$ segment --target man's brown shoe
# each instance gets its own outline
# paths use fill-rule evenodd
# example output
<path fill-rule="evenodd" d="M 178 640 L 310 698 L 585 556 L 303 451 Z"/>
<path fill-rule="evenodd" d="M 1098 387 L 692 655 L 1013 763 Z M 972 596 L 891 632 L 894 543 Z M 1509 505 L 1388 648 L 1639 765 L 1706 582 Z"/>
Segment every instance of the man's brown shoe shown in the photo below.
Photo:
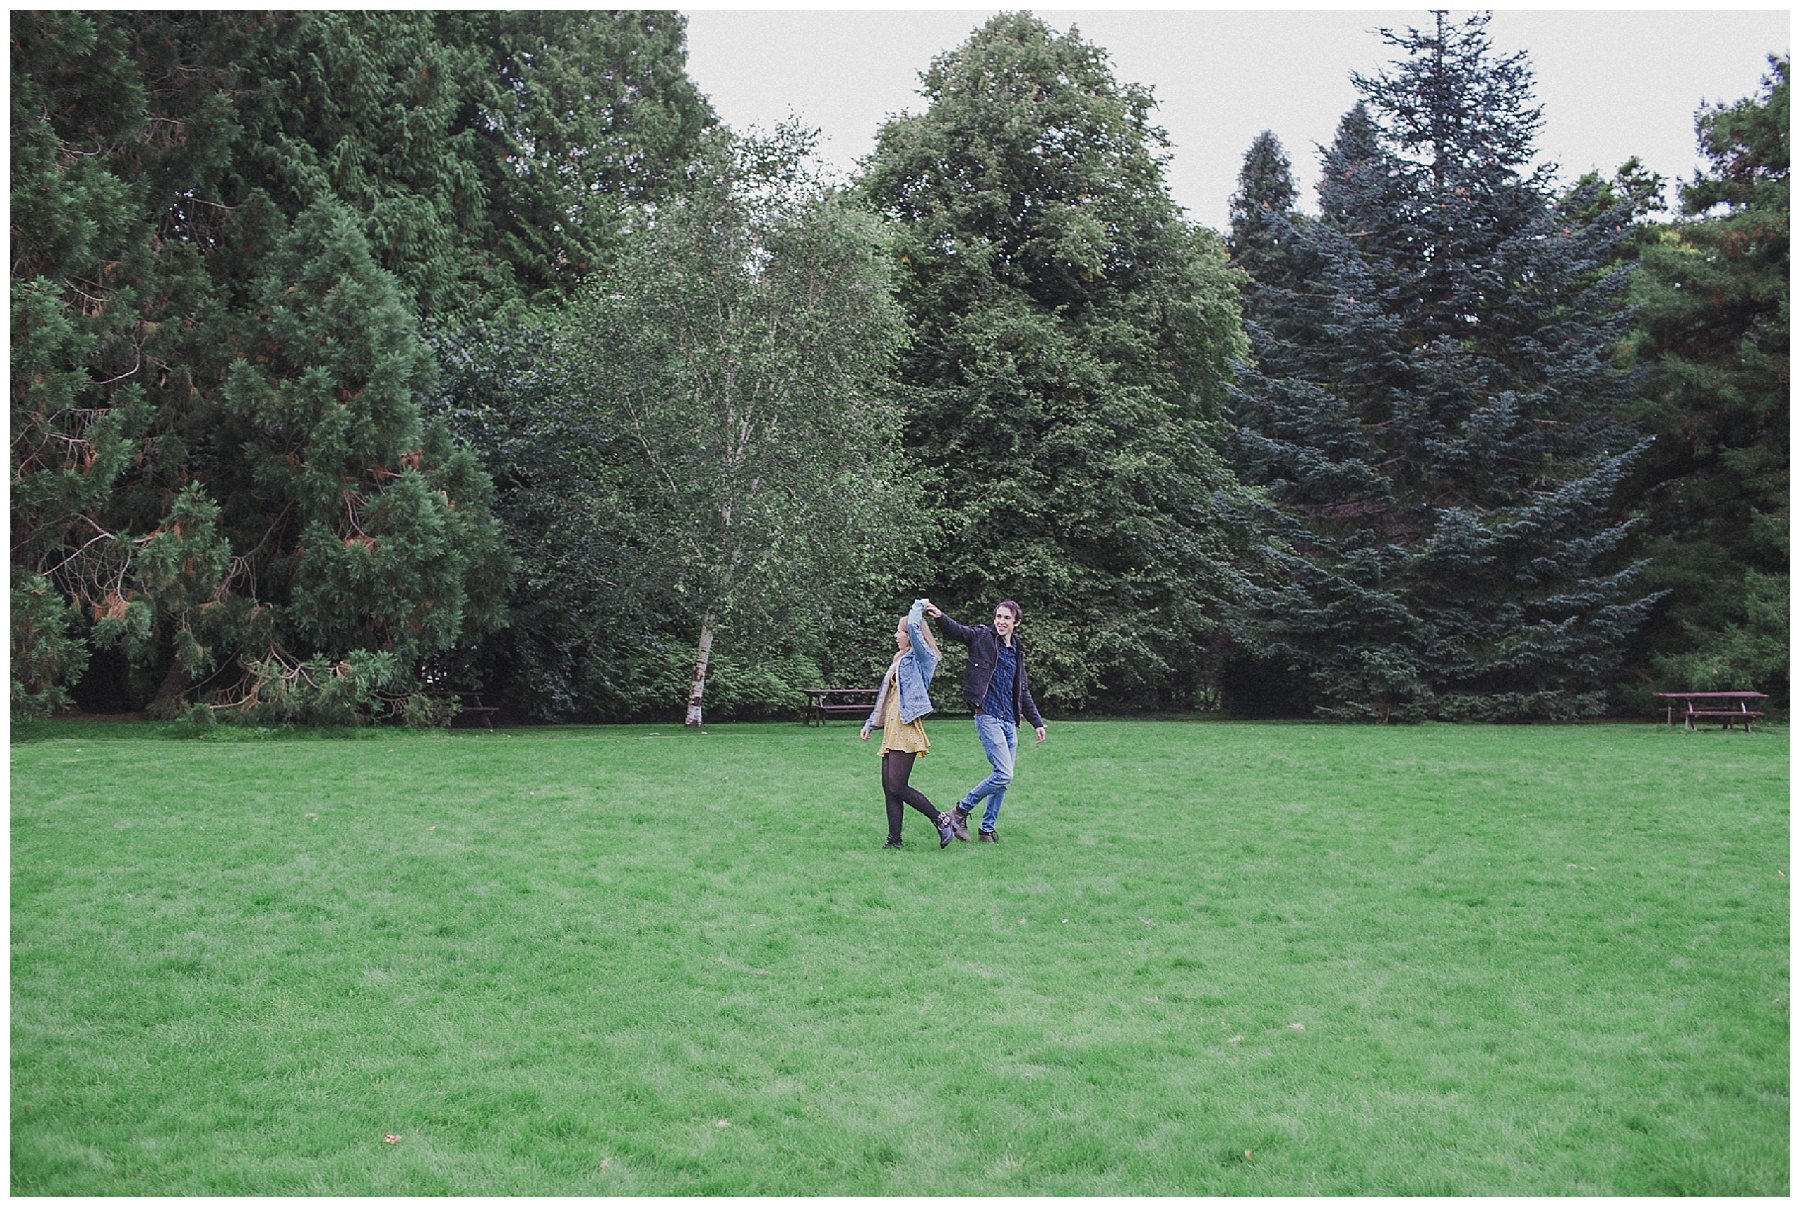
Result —
<path fill-rule="evenodd" d="M 980 842 L 991 843 L 998 843 L 997 833 L 993 831 L 981 830 L 978 836 Z"/>
<path fill-rule="evenodd" d="M 965 842 L 969 841 L 969 835 L 967 821 L 969 814 L 957 806 L 945 812 L 951 821 L 954 836 L 957 840 Z"/>

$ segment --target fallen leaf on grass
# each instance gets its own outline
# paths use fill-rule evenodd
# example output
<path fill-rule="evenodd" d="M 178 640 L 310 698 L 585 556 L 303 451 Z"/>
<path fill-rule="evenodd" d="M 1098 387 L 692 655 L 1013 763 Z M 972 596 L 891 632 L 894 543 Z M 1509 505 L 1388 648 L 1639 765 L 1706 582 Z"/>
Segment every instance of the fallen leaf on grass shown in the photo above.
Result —
<path fill-rule="evenodd" d="M 1228 1044 L 1235 1045 L 1241 1043 L 1245 1036 L 1241 1035 L 1234 1036 L 1227 1040 Z"/>
<path fill-rule="evenodd" d="M 318 814 L 309 812 L 304 815 L 308 820 L 316 822 L 319 818 Z"/>
<path fill-rule="evenodd" d="M 389 1144 L 395 1144 L 399 1142 L 402 1137 L 396 1134 L 383 1134 L 384 1141 Z"/>
<path fill-rule="evenodd" d="M 715 1128 L 723 1130 L 731 1127 L 730 1121 L 722 1119 L 715 1123 Z"/>
<path fill-rule="evenodd" d="M 1153 928 L 1157 926 L 1157 923 L 1153 920 L 1141 918 L 1140 921 L 1145 925 Z"/>
<path fill-rule="evenodd" d="M 1253 1154 L 1251 1150 L 1245 1150 L 1245 1159 L 1248 1161 L 1253 1161 Z"/>
<path fill-rule="evenodd" d="M 1303 1023 L 1296 1022 L 1288 1025 L 1288 1029 L 1296 1031 L 1303 1031 L 1306 1029 Z"/>
<path fill-rule="evenodd" d="M 603 1170 L 609 1168 L 612 1162 L 610 1157 L 603 1159 L 600 1163 L 599 1168 Z"/>

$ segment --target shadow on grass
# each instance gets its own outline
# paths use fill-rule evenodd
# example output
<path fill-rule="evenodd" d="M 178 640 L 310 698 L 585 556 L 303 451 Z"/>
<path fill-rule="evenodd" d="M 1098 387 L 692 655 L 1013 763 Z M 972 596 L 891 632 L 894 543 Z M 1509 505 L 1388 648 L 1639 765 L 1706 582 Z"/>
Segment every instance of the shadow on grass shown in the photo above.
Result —
<path fill-rule="evenodd" d="M 74 717 L 11 721 L 10 740 L 15 744 L 74 739 L 93 742 L 156 739 L 222 742 L 261 742 L 275 740 L 372 740 L 431 731 L 409 730 L 391 727 L 339 727 L 208 725 L 181 720 L 164 722 L 141 720 L 121 721 Z"/>
<path fill-rule="evenodd" d="M 159 721 L 78 716 L 12 720 L 9 737 L 16 744 L 75 739 L 90 741 L 164 739 L 229 743 L 283 741 L 366 741 L 451 732 L 442 728 L 410 729 L 390 725 L 340 726 L 205 724 L 183 720 Z M 1457 723 L 1426 722 L 1396 727 L 1312 718 L 1240 718 L 1224 712 L 1207 713 L 1158 713 L 1124 717 L 1086 716 L 1069 719 L 1079 721 L 1131 721 L 1191 725 L 1219 725 L 1230 728 L 1246 725 L 1277 730 L 1406 729 L 1457 728 Z M 590 731 L 649 727 L 671 733 L 688 733 L 678 720 L 659 724 L 639 721 L 619 723 L 570 723 L 554 725 L 500 725 L 488 733 L 529 733 L 535 736 L 577 736 Z M 1586 721 L 1534 723 L 1538 728 L 1589 727 L 1595 725 L 1662 726 L 1661 719 L 1631 718 L 1598 718 Z M 1788 729 L 1786 716 L 1761 722 L 1752 738 L 1763 732 L 1780 733 Z M 778 721 L 722 723 L 725 730 L 744 730 L 785 724 Z M 1532 728 L 1531 721 L 1498 728 Z M 477 727 L 455 727 L 456 732 L 477 732 Z"/>

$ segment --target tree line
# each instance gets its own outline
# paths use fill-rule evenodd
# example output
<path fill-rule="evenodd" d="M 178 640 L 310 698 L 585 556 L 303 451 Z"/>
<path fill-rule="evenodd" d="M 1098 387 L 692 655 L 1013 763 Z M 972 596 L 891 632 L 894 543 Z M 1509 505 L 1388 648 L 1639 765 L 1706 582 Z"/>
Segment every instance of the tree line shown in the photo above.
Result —
<path fill-rule="evenodd" d="M 852 181 L 822 179 L 807 129 L 726 130 L 686 73 L 683 19 L 669 12 L 16 12 L 13 17 L 12 708 L 16 717 L 68 707 L 214 720 L 443 724 L 465 692 L 538 720 L 783 715 L 806 686 L 874 680 L 887 618 L 917 593 L 975 615 L 1004 595 L 1025 600 L 1042 706 L 1064 712 L 1197 709 L 1384 719 L 1576 717 L 1648 709 L 1656 688 L 1758 687 L 1785 700 L 1787 641 L 1787 59 L 1773 59 L 1759 94 L 1696 115 L 1706 170 L 1673 190 L 1634 161 L 1566 187 L 1538 157 L 1530 62 L 1493 52 L 1482 16 L 1382 34 L 1395 52 L 1323 149 L 1316 210 L 1302 210 L 1286 150 L 1270 131 L 1248 148 L 1226 233 L 1192 224 L 1170 197 L 1151 91 L 1116 79 L 1104 50 L 1025 13 L 996 16 L 922 74 L 920 111 L 890 118 Z"/>

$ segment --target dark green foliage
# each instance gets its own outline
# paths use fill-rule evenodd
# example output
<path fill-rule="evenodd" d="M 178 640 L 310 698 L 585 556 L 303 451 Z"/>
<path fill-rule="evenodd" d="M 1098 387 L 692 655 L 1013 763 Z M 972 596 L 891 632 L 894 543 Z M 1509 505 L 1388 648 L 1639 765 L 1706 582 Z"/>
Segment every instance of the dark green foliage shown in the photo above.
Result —
<path fill-rule="evenodd" d="M 219 441 L 243 453 L 217 481 L 236 531 L 267 534 L 235 574 L 257 585 L 258 603 L 282 608 L 286 625 L 276 642 L 297 653 L 367 650 L 391 654 L 402 669 L 497 626 L 504 600 L 505 562 L 496 522 L 488 511 L 489 484 L 466 449 L 453 447 L 442 428 L 422 422 L 413 396 L 431 383 L 436 366 L 391 278 L 374 265 L 351 213 L 328 200 L 306 211 L 270 258 L 259 289 L 261 307 L 241 338 L 252 355 L 233 361 L 223 383 Z"/>
<path fill-rule="evenodd" d="M 171 140 L 145 116 L 150 91 L 120 22 L 70 13 L 15 14 L 12 25 L 13 215 L 12 338 L 12 516 L 14 577 L 42 575 L 82 611 L 103 642 L 123 642 L 138 656 L 159 620 L 154 594 L 136 583 L 136 561 L 158 537 L 163 513 L 183 485 L 180 473 L 155 473 L 181 436 L 156 419 L 160 400 L 189 394 L 184 362 L 195 345 L 178 309 L 205 297 L 205 277 L 193 248 L 157 240 L 161 214 L 141 167 L 146 143 Z"/>
<path fill-rule="evenodd" d="M 657 589 L 620 534 L 627 506 L 605 461 L 590 461 L 589 438 L 570 445 L 558 423 L 557 372 L 551 350 L 559 319 L 552 311 L 513 314 L 438 337 L 438 352 L 445 369 L 440 390 L 427 410 L 444 414 L 456 433 L 476 450 L 496 487 L 495 509 L 517 572 L 508 601 L 508 627 L 486 639 L 454 673 L 486 692 L 485 701 L 536 719 L 622 720 L 666 715 L 672 701 L 681 700 L 694 659 L 692 639 L 681 636 L 688 618 L 668 592 Z M 762 707 L 790 696 L 793 686 L 816 686 L 816 674 L 764 694 L 738 694 L 728 668 L 708 688 L 715 711 Z"/>
<path fill-rule="evenodd" d="M 1549 192 L 1550 169 L 1528 167 L 1537 120 L 1524 56 L 1494 57 L 1478 16 L 1458 26 L 1384 35 L 1406 55 L 1387 76 L 1354 79 L 1362 95 L 1324 156 L 1319 219 L 1298 216 L 1267 136 L 1250 150 L 1235 216 L 1233 243 L 1261 275 L 1245 300 L 1257 362 L 1236 390 L 1238 467 L 1267 499 L 1259 518 L 1276 543 L 1273 573 L 1248 580 L 1232 631 L 1251 658 L 1275 673 L 1304 672 L 1318 712 L 1380 719 L 1573 716 L 1596 713 L 1622 643 L 1647 608 L 1618 552 L 1627 531 L 1607 510 L 1633 455 L 1630 435 L 1613 420 L 1632 387 L 1610 358 L 1624 332 L 1623 273 L 1613 267 L 1632 214 L 1621 200 L 1597 217 L 1594 185 L 1559 201 Z"/>
<path fill-rule="evenodd" d="M 669 11 L 536 11 L 440 13 L 439 28 L 482 49 L 482 89 L 475 94 L 483 118 L 471 128 L 484 147 L 476 162 L 488 203 L 489 241 L 523 293 L 540 301 L 560 300 L 607 261 L 629 206 L 670 196 L 685 187 L 685 170 L 703 130 L 715 123 L 709 106 L 685 72 L 685 17 Z"/>
<path fill-rule="evenodd" d="M 448 669 L 463 686 L 488 691 L 487 703 L 516 706 L 529 715 L 546 719 L 584 715 L 583 671 L 595 654 L 615 668 L 625 662 L 605 639 L 618 634 L 618 626 L 581 623 L 581 618 L 618 614 L 625 601 L 601 579 L 579 573 L 596 555 L 591 520 L 598 510 L 593 496 L 575 489 L 562 471 L 564 462 L 542 422 L 549 411 L 547 350 L 552 316 L 528 310 L 437 334 L 434 341 L 442 370 L 439 389 L 426 404 L 426 413 L 440 416 L 476 452 L 495 489 L 494 509 L 517 571 L 508 600 L 508 624 Z"/>
<path fill-rule="evenodd" d="M 1313 345 L 1325 339 L 1320 315 L 1304 301 L 1309 284 L 1325 267 L 1301 228 L 1302 220 L 1294 209 L 1298 194 L 1285 150 L 1272 132 L 1265 131 L 1253 141 L 1238 177 L 1238 192 L 1229 201 L 1232 218 L 1227 244 L 1232 264 L 1246 274 L 1239 282 L 1246 333 L 1253 337 L 1266 371 L 1286 349 Z M 1367 113 L 1360 104 L 1340 126 L 1338 144 L 1341 149 L 1349 141 L 1352 122 L 1367 127 Z"/>
<path fill-rule="evenodd" d="M 84 644 L 70 635 L 70 610 L 67 600 L 43 576 L 23 572 L 15 564 L 10 597 L 11 637 L 10 656 L 10 709 L 13 719 L 45 716 L 72 703 L 65 684 L 79 678 L 89 658 Z"/>
<path fill-rule="evenodd" d="M 862 181 L 868 196 L 896 225 L 902 299 L 911 317 L 913 340 L 900 365 L 913 399 L 907 410 L 906 442 L 911 461 L 939 484 L 946 517 L 933 550 L 935 599 L 962 619 L 979 618 L 1001 597 L 1022 600 L 1034 635 L 1034 691 L 1049 708 L 1184 705 L 1204 689 L 1204 642 L 1214 626 L 1231 551 L 1213 496 L 1235 485 L 1214 449 L 1227 360 L 1243 351 L 1232 282 L 1217 237 L 1185 222 L 1163 184 L 1164 133 L 1150 122 L 1150 91 L 1115 81 L 1103 50 L 1027 15 L 999 15 L 923 74 L 926 111 L 884 124 Z"/>
<path fill-rule="evenodd" d="M 290 215 L 324 194 L 339 197 L 359 213 L 378 262 L 406 282 L 421 313 L 436 316 L 467 309 L 488 313 L 512 298 L 561 298 L 602 261 L 626 203 L 659 195 L 679 174 L 711 112 L 684 72 L 684 20 L 674 13 L 614 12 L 309 12 L 260 24 L 242 78 L 258 81 L 239 111 L 246 128 L 244 151 L 261 169 L 270 196 Z"/>
<path fill-rule="evenodd" d="M 420 314 L 488 313 L 517 298 L 561 298 L 601 263 L 626 204 L 655 197 L 675 183 L 711 113 L 684 72 L 684 21 L 672 12 L 360 12 L 257 14 L 141 15 L 135 35 L 148 68 L 178 85 L 196 75 L 229 92 L 190 102 L 233 136 L 229 155 L 208 158 L 217 180 L 187 171 L 172 180 L 226 213 L 261 195 L 290 218 L 325 196 L 337 197 L 356 212 L 378 264 L 402 279 Z"/>
<path fill-rule="evenodd" d="M 514 598 L 514 624 L 488 663 L 506 701 L 543 718 L 667 716 L 699 686 L 709 712 L 740 716 L 798 707 L 800 686 L 818 686 L 845 646 L 883 649 L 887 621 L 870 619 L 870 600 L 897 598 L 905 588 L 891 580 L 917 543 L 917 490 L 895 481 L 899 416 L 888 379 L 904 326 L 893 302 L 885 238 L 875 218 L 807 178 L 808 135 L 785 128 L 766 138 L 709 134 L 692 169 L 690 192 L 642 214 L 622 238 L 614 265 L 558 315 L 492 324 L 443 342 L 451 372 L 444 407 L 480 449 L 499 484 L 509 539 L 524 568 Z"/>
<path fill-rule="evenodd" d="M 501 618 L 507 572 L 483 471 L 440 425 L 421 423 L 416 401 L 436 372 L 418 320 L 443 328 L 574 288 L 611 246 L 623 208 L 680 182 L 691 146 L 711 116 L 682 69 L 682 21 L 671 13 L 292 13 L 139 12 L 16 14 L 12 24 L 14 571 L 43 574 L 80 607 L 98 670 L 130 681 L 82 689 L 174 714 L 198 697 L 240 702 L 318 656 L 334 667 L 357 650 L 392 663 L 382 674 L 353 676 L 366 706 L 412 717 L 424 715 L 408 698 L 422 673 L 442 685 Z"/>
<path fill-rule="evenodd" d="M 1712 166 L 1679 190 L 1684 219 L 1649 231 L 1632 293 L 1637 306 L 1636 355 L 1649 369 L 1639 415 L 1658 439 L 1629 488 L 1648 501 L 1650 523 L 1644 547 L 1653 559 L 1650 579 L 1672 592 L 1639 648 L 1655 660 L 1657 683 L 1676 688 L 1759 689 L 1785 696 L 1787 688 L 1789 298 L 1789 60 L 1774 60 L 1759 96 L 1702 110 L 1697 118 L 1699 144 Z"/>
<path fill-rule="evenodd" d="M 1248 274 L 1252 282 L 1293 288 L 1297 278 L 1291 224 L 1297 192 L 1291 173 L 1291 163 L 1277 137 L 1266 130 L 1251 143 L 1238 179 L 1238 191 L 1230 201 L 1231 231 L 1226 243 L 1233 264 Z"/>

